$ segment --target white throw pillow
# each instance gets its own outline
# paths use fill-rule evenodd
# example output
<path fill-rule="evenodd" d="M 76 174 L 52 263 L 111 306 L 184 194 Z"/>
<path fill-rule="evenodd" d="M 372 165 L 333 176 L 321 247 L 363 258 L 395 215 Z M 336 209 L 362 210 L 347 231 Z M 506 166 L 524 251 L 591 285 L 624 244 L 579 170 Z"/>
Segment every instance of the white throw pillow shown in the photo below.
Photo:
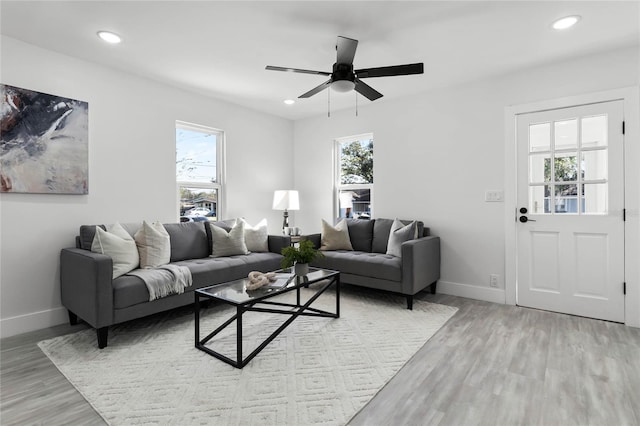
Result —
<path fill-rule="evenodd" d="M 417 232 L 417 223 L 414 221 L 405 226 L 401 221 L 396 218 L 391 227 L 386 254 L 398 257 L 401 257 L 401 246 L 404 242 L 415 239 Z"/>
<path fill-rule="evenodd" d="M 353 250 L 348 230 L 346 219 L 343 219 L 334 227 L 329 224 L 324 220 L 322 220 L 321 241 L 321 245 L 320 250 L 326 251 L 327 250 Z"/>
<path fill-rule="evenodd" d="M 139 256 L 135 241 L 131 236 L 119 223 L 116 223 L 108 227 L 108 231 L 104 231 L 101 227 L 96 227 L 96 232 L 91 247 L 92 252 L 103 254 L 112 258 L 113 266 L 113 273 L 112 278 L 114 279 L 139 267 Z"/>
<path fill-rule="evenodd" d="M 171 255 L 170 237 L 163 225 L 158 222 L 149 223 L 144 220 L 142 227 L 134 236 L 135 241 L 139 252 L 141 268 L 155 268 L 169 263 Z"/>
<path fill-rule="evenodd" d="M 212 240 L 212 248 L 210 257 L 219 257 L 237 255 L 244 255 L 248 253 L 244 238 L 244 223 L 241 221 L 237 221 L 229 232 L 222 228 L 214 225 L 210 225 Z"/>
<path fill-rule="evenodd" d="M 244 236 L 247 249 L 251 252 L 269 252 L 268 243 L 268 238 L 267 219 L 262 219 L 256 226 L 252 226 L 246 222 L 246 220 L 242 218 L 241 220 L 244 225 Z"/>

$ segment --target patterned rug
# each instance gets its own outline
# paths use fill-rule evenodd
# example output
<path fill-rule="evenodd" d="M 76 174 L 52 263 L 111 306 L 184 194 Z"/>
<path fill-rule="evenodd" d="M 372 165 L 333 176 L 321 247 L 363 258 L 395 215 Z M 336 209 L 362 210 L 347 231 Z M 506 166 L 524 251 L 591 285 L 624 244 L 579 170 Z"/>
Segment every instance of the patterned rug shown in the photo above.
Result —
<path fill-rule="evenodd" d="M 40 342 L 39 346 L 63 374 L 110 425 L 158 424 L 176 425 L 206 424 L 211 425 L 342 425 L 347 423 L 445 323 L 456 312 L 457 308 L 416 300 L 412 311 L 407 310 L 404 297 L 348 288 L 341 290 L 341 315 L 340 319 L 299 317 L 241 371 L 194 348 L 193 310 L 186 308 L 111 327 L 107 349 L 97 349 L 95 330 L 90 329 Z M 245 356 L 289 316 L 248 312 L 243 318 Z M 214 304 L 201 311 L 201 336 L 206 335 L 236 311 L 221 304 Z M 235 349 L 235 324 L 214 339 L 213 349 L 232 356 Z M 311 306 L 335 312 L 334 293 L 328 291 Z M 294 292 L 277 297 L 292 302 Z M 307 297 L 312 290 L 304 290 Z"/>

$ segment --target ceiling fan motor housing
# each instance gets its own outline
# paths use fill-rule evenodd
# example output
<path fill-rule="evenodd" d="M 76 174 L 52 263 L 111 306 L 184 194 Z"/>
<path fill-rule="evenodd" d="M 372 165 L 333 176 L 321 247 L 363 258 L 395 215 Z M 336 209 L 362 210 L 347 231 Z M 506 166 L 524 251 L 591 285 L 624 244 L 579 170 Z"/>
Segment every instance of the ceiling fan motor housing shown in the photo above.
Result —
<path fill-rule="evenodd" d="M 352 64 L 333 63 L 333 72 L 331 76 L 331 88 L 338 92 L 347 92 L 352 90 L 355 86 L 355 76 Z"/>

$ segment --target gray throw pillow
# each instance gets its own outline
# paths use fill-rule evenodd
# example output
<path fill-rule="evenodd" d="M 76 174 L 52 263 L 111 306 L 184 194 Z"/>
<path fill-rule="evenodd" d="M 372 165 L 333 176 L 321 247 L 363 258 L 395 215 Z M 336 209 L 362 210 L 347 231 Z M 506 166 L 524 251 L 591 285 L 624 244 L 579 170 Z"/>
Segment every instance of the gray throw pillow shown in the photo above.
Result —
<path fill-rule="evenodd" d="M 395 219 L 391 227 L 386 254 L 401 258 L 401 246 L 404 242 L 415 239 L 417 235 L 417 223 L 414 221 L 405 226 L 399 219 Z"/>
<path fill-rule="evenodd" d="M 211 257 L 220 257 L 238 255 L 246 255 L 248 252 L 245 242 L 244 233 L 244 223 L 241 221 L 236 221 L 236 223 L 229 232 L 218 226 L 211 226 L 212 246 Z"/>

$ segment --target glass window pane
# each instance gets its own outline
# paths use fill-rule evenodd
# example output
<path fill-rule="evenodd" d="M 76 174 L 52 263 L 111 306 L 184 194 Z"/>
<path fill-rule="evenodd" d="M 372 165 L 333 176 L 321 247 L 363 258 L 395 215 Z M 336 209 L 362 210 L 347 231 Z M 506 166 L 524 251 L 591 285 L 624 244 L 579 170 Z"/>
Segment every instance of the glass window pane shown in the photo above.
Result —
<path fill-rule="evenodd" d="M 599 184 L 583 184 L 583 210 L 585 214 L 606 214 L 608 209 L 607 194 L 608 196 L 608 184 L 604 183 Z"/>
<path fill-rule="evenodd" d="M 559 121 L 554 123 L 555 138 L 554 141 L 556 150 L 569 149 L 573 149 L 577 148 L 577 119 L 569 119 L 571 120 Z"/>
<path fill-rule="evenodd" d="M 529 125 L 529 136 L 530 152 L 550 151 L 550 143 L 551 139 L 550 128 L 551 130 L 550 123 L 540 123 L 542 124 Z"/>
<path fill-rule="evenodd" d="M 571 185 L 555 185 L 554 210 L 555 213 L 571 213 L 578 214 L 578 202 L 577 187 L 576 183 Z"/>
<path fill-rule="evenodd" d="M 340 184 L 368 184 L 373 183 L 373 140 L 370 139 L 355 141 L 340 143 Z"/>
<path fill-rule="evenodd" d="M 217 213 L 218 196 L 217 189 L 188 187 L 184 186 L 180 186 L 180 218 L 181 222 L 188 221 L 192 221 L 217 220 L 216 211 Z"/>
<path fill-rule="evenodd" d="M 606 146 L 608 145 L 607 130 L 608 120 L 606 115 L 599 115 L 601 116 L 586 117 L 582 119 L 581 126 L 582 133 L 581 138 L 582 147 L 585 148 Z"/>
<path fill-rule="evenodd" d="M 530 155 L 530 183 L 536 183 L 551 182 L 551 159 L 550 154 L 537 154 L 533 155 Z"/>
<path fill-rule="evenodd" d="M 588 180 L 608 179 L 608 154 L 606 148 L 605 150 L 589 151 L 582 152 L 582 157 L 581 166 L 583 179 Z"/>
<path fill-rule="evenodd" d="M 571 181 L 578 181 L 578 176 L 577 153 L 568 153 L 566 154 L 557 154 L 554 160 L 555 182 Z"/>
<path fill-rule="evenodd" d="M 217 135 L 183 128 L 176 128 L 176 181 L 182 181 L 204 183 L 209 183 L 216 182 L 217 173 L 216 168 L 216 151 Z"/>
<path fill-rule="evenodd" d="M 339 198 L 339 218 L 348 218 L 371 219 L 371 196 L 370 189 L 366 189 L 356 189 L 340 190 L 338 194 Z"/>
<path fill-rule="evenodd" d="M 529 210 L 531 214 L 547 214 L 551 212 L 549 203 L 550 197 L 550 185 L 542 185 L 538 186 L 530 186 L 530 197 Z"/>

